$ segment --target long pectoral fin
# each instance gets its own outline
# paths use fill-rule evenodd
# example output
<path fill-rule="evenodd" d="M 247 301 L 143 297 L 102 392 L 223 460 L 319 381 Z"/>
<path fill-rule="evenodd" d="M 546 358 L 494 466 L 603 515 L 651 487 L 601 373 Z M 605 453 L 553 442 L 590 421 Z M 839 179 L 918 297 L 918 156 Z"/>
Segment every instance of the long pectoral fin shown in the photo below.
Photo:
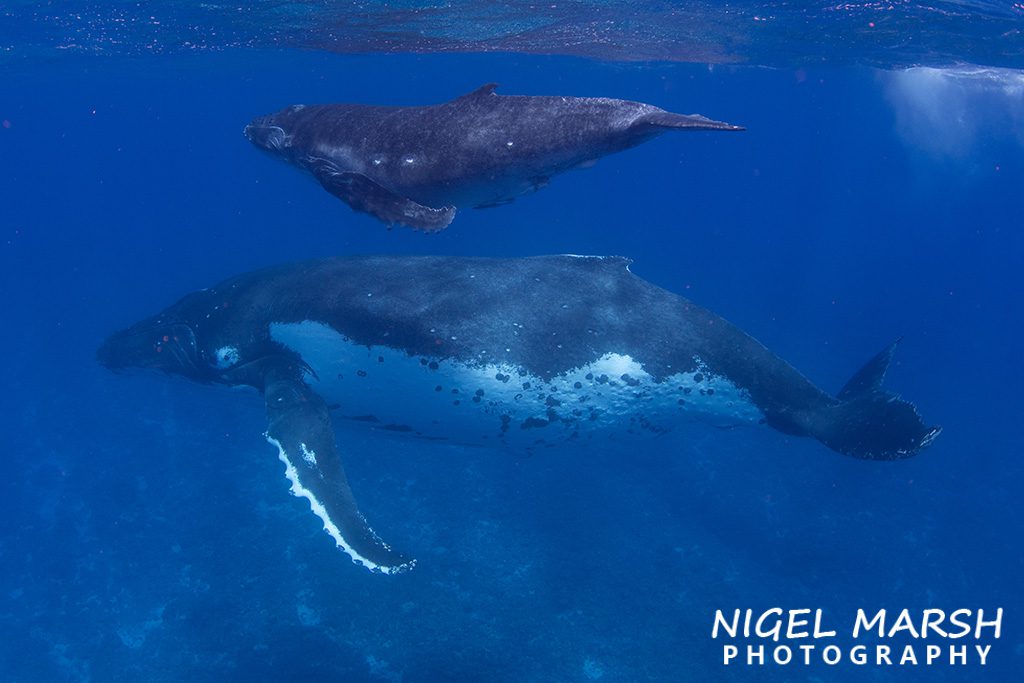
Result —
<path fill-rule="evenodd" d="M 326 404 L 318 395 L 311 391 L 291 367 L 270 368 L 265 375 L 264 393 L 268 415 L 267 439 L 277 447 L 294 495 L 307 498 L 313 511 L 323 521 L 325 529 L 340 547 L 357 563 L 372 571 L 392 574 L 411 568 L 416 562 L 390 549 L 373 531 L 359 511 L 347 480 L 337 448 Z"/>
<path fill-rule="evenodd" d="M 441 231 L 450 224 L 456 213 L 455 207 L 434 208 L 422 205 L 406 197 L 401 196 L 384 187 L 362 174 L 340 171 L 330 161 L 314 158 L 309 160 L 309 168 L 325 189 L 345 202 L 355 210 L 370 214 L 388 225 L 399 224 L 429 232 Z"/>

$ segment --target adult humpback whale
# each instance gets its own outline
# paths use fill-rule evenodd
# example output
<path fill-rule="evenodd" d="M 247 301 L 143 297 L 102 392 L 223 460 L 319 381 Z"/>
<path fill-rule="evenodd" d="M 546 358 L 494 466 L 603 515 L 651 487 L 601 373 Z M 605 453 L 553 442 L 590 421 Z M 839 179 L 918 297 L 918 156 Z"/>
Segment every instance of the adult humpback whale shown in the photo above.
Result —
<path fill-rule="evenodd" d="M 696 115 L 677 115 L 648 104 L 605 98 L 498 96 L 492 83 L 458 98 L 435 106 L 391 107 L 347 104 L 305 106 L 295 105 L 253 120 L 243 131 L 252 143 L 311 172 L 324 188 L 357 210 L 370 214 L 387 224 L 401 224 L 428 231 L 441 230 L 452 221 L 457 207 L 491 207 L 513 201 L 517 196 L 542 188 L 554 174 L 591 164 L 603 156 L 632 147 L 669 130 L 739 130 L 743 128 Z"/>
<path fill-rule="evenodd" d="M 360 565 L 389 574 L 409 567 L 413 562 L 382 543 L 360 514 L 344 473 L 327 408 L 337 403 L 339 416 L 415 437 L 452 439 L 537 448 L 562 441 L 662 433 L 689 417 L 724 425 L 764 423 L 786 433 L 814 437 L 832 449 L 854 457 L 885 460 L 911 456 L 934 441 L 940 428 L 925 426 L 912 405 L 879 388 L 895 344 L 874 357 L 833 398 L 748 335 L 706 309 L 630 274 L 625 258 L 548 256 L 513 259 L 426 257 L 349 257 L 281 266 L 242 275 L 190 295 L 160 313 L 108 338 L 97 357 L 108 368 L 146 367 L 179 374 L 200 382 L 250 386 L 264 393 L 269 422 L 266 437 L 277 446 L 294 494 L 306 497 L 336 543 Z"/>

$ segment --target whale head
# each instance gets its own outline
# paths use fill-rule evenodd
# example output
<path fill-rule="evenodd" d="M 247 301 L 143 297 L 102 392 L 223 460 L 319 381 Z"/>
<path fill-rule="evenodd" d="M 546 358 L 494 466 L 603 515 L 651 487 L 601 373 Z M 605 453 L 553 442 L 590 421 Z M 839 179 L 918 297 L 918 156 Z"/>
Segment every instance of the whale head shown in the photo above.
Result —
<path fill-rule="evenodd" d="M 199 341 L 194 326 L 188 322 L 158 315 L 140 322 L 107 338 L 97 351 L 97 360 L 107 368 L 116 371 L 135 369 L 159 370 L 169 374 L 183 375 L 195 381 L 209 382 L 214 379 L 210 364 L 204 360 Z"/>
<path fill-rule="evenodd" d="M 292 136 L 289 132 L 293 127 L 295 116 L 304 109 L 304 105 L 292 105 L 275 113 L 256 117 L 244 128 L 243 133 L 254 145 L 266 151 L 273 152 L 280 152 L 290 147 L 292 142 Z"/>
<path fill-rule="evenodd" d="M 120 372 L 131 369 L 154 370 L 187 377 L 192 380 L 205 383 L 218 382 L 223 371 L 236 366 L 241 354 L 232 346 L 219 344 L 217 316 L 224 314 L 227 299 L 212 290 L 201 290 L 187 295 L 174 304 L 161 311 L 109 336 L 97 351 L 97 361 L 109 369 Z M 220 347 L 228 347 L 233 353 L 224 352 Z"/>
<path fill-rule="evenodd" d="M 248 329 L 240 333 L 237 328 L 239 313 L 235 311 L 231 297 L 214 289 L 194 292 L 162 311 L 109 336 L 97 350 L 97 361 L 110 370 L 121 373 L 132 370 L 154 370 L 206 384 L 218 384 L 260 386 L 265 363 L 282 360 L 283 351 L 271 342 L 268 335 Z M 286 354 L 289 362 L 301 369 L 306 367 L 299 358 Z"/>

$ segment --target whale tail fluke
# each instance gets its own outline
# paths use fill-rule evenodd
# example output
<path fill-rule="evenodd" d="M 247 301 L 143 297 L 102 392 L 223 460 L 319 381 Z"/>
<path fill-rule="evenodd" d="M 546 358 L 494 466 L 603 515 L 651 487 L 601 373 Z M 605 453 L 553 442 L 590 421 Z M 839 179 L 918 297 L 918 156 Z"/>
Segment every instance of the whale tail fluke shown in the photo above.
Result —
<path fill-rule="evenodd" d="M 744 127 L 710 119 L 700 115 L 683 115 L 665 111 L 657 111 L 643 116 L 637 120 L 637 124 L 659 129 L 708 130 L 743 131 Z"/>
<path fill-rule="evenodd" d="M 893 460 L 913 456 L 932 443 L 942 430 L 937 426 L 926 426 L 913 404 L 881 388 L 881 384 L 899 339 L 865 364 L 837 394 L 838 402 L 824 409 L 816 436 L 824 444 L 841 453 L 858 458 L 878 460 Z"/>
<path fill-rule="evenodd" d="M 939 426 L 929 427 L 924 424 L 914 405 L 889 392 L 874 392 L 839 403 L 828 410 L 830 414 L 826 426 L 818 436 L 825 445 L 843 454 L 863 459 L 892 460 L 913 456 L 932 443 L 942 430 Z"/>

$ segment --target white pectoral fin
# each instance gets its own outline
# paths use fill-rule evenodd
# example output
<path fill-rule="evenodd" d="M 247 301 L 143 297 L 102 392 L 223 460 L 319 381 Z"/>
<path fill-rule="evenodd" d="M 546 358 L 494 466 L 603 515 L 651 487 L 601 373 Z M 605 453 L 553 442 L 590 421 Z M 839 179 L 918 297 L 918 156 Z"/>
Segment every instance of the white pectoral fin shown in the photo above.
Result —
<path fill-rule="evenodd" d="M 394 551 L 375 534 L 359 511 L 346 477 L 337 448 L 326 405 L 290 368 L 270 369 L 266 374 L 264 392 L 268 415 L 267 440 L 277 446 L 293 494 L 307 499 L 313 512 L 322 520 L 325 530 L 354 561 L 372 571 L 388 574 L 398 573 L 411 568 L 416 562 Z"/>

